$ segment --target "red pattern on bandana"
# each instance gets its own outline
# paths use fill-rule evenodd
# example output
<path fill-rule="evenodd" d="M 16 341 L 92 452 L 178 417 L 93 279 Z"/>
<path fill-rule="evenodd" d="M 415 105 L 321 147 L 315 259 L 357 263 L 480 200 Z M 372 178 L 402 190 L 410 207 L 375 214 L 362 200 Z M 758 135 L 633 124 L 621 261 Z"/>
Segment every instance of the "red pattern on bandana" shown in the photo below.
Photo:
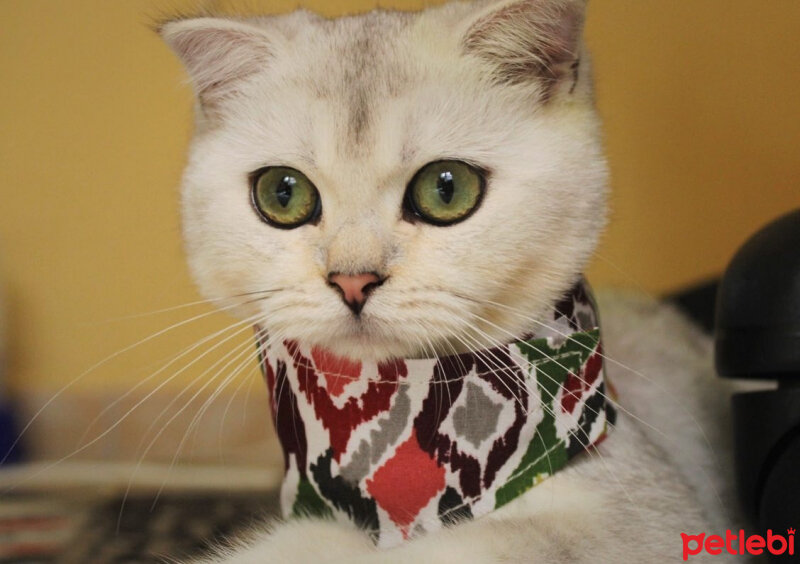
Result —
<path fill-rule="evenodd" d="M 396 449 L 394 456 L 375 472 L 374 476 L 366 482 L 367 490 L 377 503 L 402 530 L 404 538 L 408 538 L 408 528 L 414 521 L 420 510 L 445 488 L 445 469 L 434 461 L 429 454 L 422 450 L 417 439 L 416 431 L 412 431 L 411 437 Z"/>
<path fill-rule="evenodd" d="M 327 381 L 329 374 L 324 371 L 326 364 L 321 367 L 302 354 L 296 343 L 287 341 L 286 345 L 293 359 L 297 371 L 299 388 L 313 406 L 317 418 L 328 431 L 334 459 L 338 462 L 346 447 L 353 430 L 361 424 L 389 409 L 392 397 L 397 392 L 397 387 L 386 383 L 397 383 L 398 379 L 407 375 L 407 370 L 403 362 L 381 363 L 378 367 L 380 378 L 369 383 L 365 392 L 359 397 L 349 397 L 341 408 L 334 404 L 327 389 L 320 385 L 318 372 L 322 372 Z M 326 355 L 319 357 L 326 361 L 330 358 Z M 333 379 L 338 373 L 329 376 Z"/>
<path fill-rule="evenodd" d="M 312 347 L 311 354 L 315 365 L 320 372 L 324 375 L 326 382 L 326 387 L 329 394 L 334 397 L 341 396 L 346 385 L 358 379 L 361 373 L 362 365 L 361 361 L 354 361 L 344 357 L 340 357 L 335 355 L 329 351 L 320 347 Z"/>
<path fill-rule="evenodd" d="M 601 344 L 598 343 L 597 348 L 587 361 L 581 374 L 570 373 L 563 385 L 563 393 L 561 401 L 561 408 L 564 413 L 572 413 L 578 403 L 586 392 L 590 390 L 592 386 L 599 376 L 603 367 L 603 357 Z"/>

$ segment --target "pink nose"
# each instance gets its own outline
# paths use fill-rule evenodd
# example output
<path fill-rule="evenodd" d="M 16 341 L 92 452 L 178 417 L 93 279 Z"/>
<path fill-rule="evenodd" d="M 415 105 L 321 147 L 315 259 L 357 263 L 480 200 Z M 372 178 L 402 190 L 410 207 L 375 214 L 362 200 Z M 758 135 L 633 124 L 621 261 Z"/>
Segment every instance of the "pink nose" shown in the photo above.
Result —
<path fill-rule="evenodd" d="M 382 283 L 381 277 L 374 273 L 365 273 L 353 275 L 348 275 L 337 273 L 329 275 L 329 280 L 330 284 L 337 287 L 341 292 L 343 300 L 355 314 L 359 314 L 363 306 L 366 301 L 370 291 Z"/>

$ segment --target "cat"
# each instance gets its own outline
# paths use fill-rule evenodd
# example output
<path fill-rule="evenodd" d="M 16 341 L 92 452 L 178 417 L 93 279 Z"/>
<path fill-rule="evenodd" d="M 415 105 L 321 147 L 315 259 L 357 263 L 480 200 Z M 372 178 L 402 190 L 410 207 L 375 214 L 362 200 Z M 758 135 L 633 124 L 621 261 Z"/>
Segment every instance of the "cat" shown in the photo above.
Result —
<path fill-rule="evenodd" d="M 394 359 L 452 358 L 473 351 L 496 350 L 546 324 L 554 307 L 581 278 L 606 222 L 607 169 L 593 94 L 590 59 L 581 37 L 586 7 L 584 0 L 488 0 L 451 3 L 417 12 L 378 11 L 330 20 L 302 10 L 276 17 L 175 19 L 160 26 L 160 35 L 184 63 L 196 95 L 196 130 L 182 184 L 183 227 L 189 267 L 202 293 L 257 329 L 265 341 L 326 352 L 340 363 L 383 366 Z M 223 547 L 202 562 L 545 562 L 661 562 L 682 560 L 681 533 L 717 532 L 733 526 L 724 511 L 730 482 L 712 454 L 711 442 L 724 453 L 724 394 L 714 387 L 707 365 L 709 342 L 675 313 L 644 299 L 607 300 L 602 307 L 606 365 L 620 398 L 618 418 L 607 421 L 608 437 L 538 484 L 484 517 L 463 520 L 423 535 L 403 528 L 408 539 L 391 548 L 376 547 L 375 537 L 347 520 L 307 516 L 269 525 Z M 273 389 L 273 409 L 281 402 L 281 390 Z M 285 383 L 296 400 L 298 381 Z"/>

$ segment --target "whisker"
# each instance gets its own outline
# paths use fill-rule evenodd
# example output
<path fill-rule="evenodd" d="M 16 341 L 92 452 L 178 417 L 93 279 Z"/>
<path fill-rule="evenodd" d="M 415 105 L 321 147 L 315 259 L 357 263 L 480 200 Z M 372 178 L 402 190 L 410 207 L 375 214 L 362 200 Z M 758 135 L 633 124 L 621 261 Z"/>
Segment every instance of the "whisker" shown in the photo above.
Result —
<path fill-rule="evenodd" d="M 261 377 L 257 377 L 255 378 L 251 378 L 246 392 L 242 417 L 241 425 L 244 426 L 247 420 L 247 406 L 249 405 L 251 393 L 253 389 L 253 386 L 256 381 L 261 381 Z M 256 367 L 256 374 L 260 374 L 260 367 Z"/>
<path fill-rule="evenodd" d="M 161 309 L 118 317 L 113 318 L 100 322 L 106 324 L 148 317 L 181 310 L 201 305 L 213 305 L 216 311 L 224 311 L 259 301 L 269 296 L 261 296 L 261 298 L 253 300 L 247 300 L 227 306 L 220 306 L 216 304 L 234 299 L 251 297 L 256 295 L 276 293 L 285 290 L 282 288 L 253 291 L 224 297 L 203 299 Z"/>
<path fill-rule="evenodd" d="M 242 411 L 245 412 L 247 403 L 249 400 L 249 394 L 252 389 L 252 386 L 255 380 L 254 375 L 258 369 L 257 365 L 250 370 L 246 377 L 242 378 L 227 402 L 224 410 L 218 434 L 218 453 L 222 464 L 225 465 L 225 459 L 223 449 L 223 439 L 228 413 L 235 399 L 242 389 L 245 383 L 249 383 L 248 389 L 246 393 Z M 243 425 L 246 420 L 243 418 Z"/>
<path fill-rule="evenodd" d="M 238 351 L 245 349 L 250 343 L 244 342 L 237 345 L 218 359 L 209 367 L 191 380 L 191 382 L 180 393 L 173 397 L 159 416 L 153 421 L 143 435 L 147 436 L 150 432 L 159 422 L 163 414 L 169 411 L 172 407 L 187 391 L 216 367 Z M 247 324 L 246 326 L 238 328 L 235 332 L 216 344 L 203 355 L 185 366 L 178 372 L 169 377 L 172 379 L 176 376 L 201 359 L 210 352 L 227 342 L 248 330 L 250 323 L 246 320 L 239 325 Z M 141 447 L 145 439 L 143 438 L 139 446 Z"/>
<path fill-rule="evenodd" d="M 104 358 L 93 365 L 77 376 L 54 393 L 30 418 L 19 433 L 5 454 L 0 461 L 0 465 L 4 463 L 23 437 L 25 436 L 32 425 L 38 420 L 42 413 L 62 395 L 89 374 L 116 358 L 129 351 L 171 331 L 200 319 L 216 314 L 216 310 L 202 313 L 187 320 L 181 321 L 155 333 Z"/>
<path fill-rule="evenodd" d="M 252 348 L 252 343 L 247 343 L 248 347 L 241 353 L 237 354 L 237 358 L 245 357 L 245 360 L 237 366 L 225 380 L 221 388 L 217 389 L 206 402 L 193 419 L 189 427 L 189 433 L 199 420 L 211 404 L 221 393 L 228 384 L 241 371 L 251 362 L 258 359 L 258 350 L 250 350 L 249 355 L 247 349 Z M 233 362 L 237 359 L 232 359 L 227 365 L 218 371 L 212 379 L 215 379 Z M 277 335 L 272 340 L 273 342 L 281 337 Z M 178 451 L 181 450 L 179 445 Z"/>
<path fill-rule="evenodd" d="M 12 491 L 21 485 L 33 479 L 42 473 L 48 471 L 60 463 L 70 459 L 84 451 L 104 438 L 125 421 L 130 415 L 134 411 L 157 393 L 173 379 L 184 370 L 215 349 L 212 347 L 178 372 L 174 374 L 160 384 L 141 399 L 131 408 L 118 419 L 111 424 L 109 428 L 84 445 L 73 450 L 72 452 L 58 460 L 46 465 L 22 480 L 17 484 L 4 489 L 4 494 Z M 251 323 L 257 320 L 261 316 L 253 316 Z"/>
<path fill-rule="evenodd" d="M 215 367 L 221 363 L 227 358 L 234 354 L 233 360 L 229 362 L 200 388 L 184 405 L 181 409 L 174 413 L 172 417 L 164 424 L 139 457 L 139 461 L 133 471 L 124 495 L 119 515 L 117 526 L 119 527 L 123 510 L 135 477 L 139 470 L 144 460 L 158 439 L 169 426 L 205 389 L 222 371 L 240 356 L 236 351 L 245 352 L 243 345 L 249 345 L 249 343 L 242 343 L 227 353 L 210 367 L 192 380 L 178 395 L 174 397 L 151 424 L 145 432 L 137 450 L 141 449 L 145 439 L 164 414 L 169 411 L 179 398 L 183 396 L 186 391 Z M 241 328 L 241 329 L 226 339 L 227 341 L 250 327 Z M 224 341 L 215 345 L 215 348 L 225 342 Z M 177 373 L 169 378 L 174 378 Z M 210 349 L 206 354 L 214 349 Z"/>
<path fill-rule="evenodd" d="M 626 282 L 631 282 L 638 291 L 644 294 L 649 294 L 653 293 L 644 288 L 638 279 L 623 269 L 611 260 L 595 250 L 593 255 L 608 265 L 619 274 L 622 275 Z"/>
<path fill-rule="evenodd" d="M 168 362 L 139 382 L 109 404 L 91 421 L 78 441 L 79 446 L 87 436 L 94 425 L 115 407 L 134 393 L 140 388 L 191 352 L 202 346 L 230 330 L 249 323 L 248 319 L 240 322 L 234 323 L 203 338 L 181 351 Z"/>
<path fill-rule="evenodd" d="M 225 369 L 235 361 L 244 357 L 244 359 L 223 381 L 212 394 L 203 404 L 198 412 L 193 418 L 188 428 L 179 444 L 173 457 L 169 468 L 167 476 L 156 494 L 154 505 L 159 498 L 167 482 L 178 457 L 180 454 L 186 441 L 202 417 L 213 402 L 238 374 L 242 369 L 252 362 L 255 356 L 254 352 L 245 350 L 236 356 L 210 379 L 187 403 L 178 413 L 165 424 L 164 428 L 170 425 L 175 418 L 192 403 L 204 390 L 209 385 L 216 380 Z M 160 434 L 154 438 L 151 447 L 158 438 Z M 142 456 L 146 456 L 147 452 Z"/>

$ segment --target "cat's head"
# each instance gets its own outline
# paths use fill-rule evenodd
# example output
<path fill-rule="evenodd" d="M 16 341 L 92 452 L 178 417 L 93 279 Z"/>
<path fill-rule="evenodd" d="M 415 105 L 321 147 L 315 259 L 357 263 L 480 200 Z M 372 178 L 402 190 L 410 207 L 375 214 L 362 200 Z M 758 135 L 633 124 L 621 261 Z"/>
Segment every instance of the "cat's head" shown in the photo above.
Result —
<path fill-rule="evenodd" d="M 533 320 L 565 292 L 585 268 L 604 223 L 606 171 L 593 102 L 587 56 L 580 37 L 586 3 L 581 0 L 509 0 L 497 2 L 455 3 L 418 13 L 384 12 L 327 20 L 304 11 L 277 17 L 241 19 L 196 18 L 173 21 L 162 26 L 161 34 L 186 65 L 198 99 L 196 132 L 183 182 L 184 231 L 191 270 L 202 292 L 211 299 L 229 298 L 238 316 L 256 318 L 269 334 L 327 348 L 341 355 L 371 359 L 450 352 L 511 339 L 535 327 Z"/>

